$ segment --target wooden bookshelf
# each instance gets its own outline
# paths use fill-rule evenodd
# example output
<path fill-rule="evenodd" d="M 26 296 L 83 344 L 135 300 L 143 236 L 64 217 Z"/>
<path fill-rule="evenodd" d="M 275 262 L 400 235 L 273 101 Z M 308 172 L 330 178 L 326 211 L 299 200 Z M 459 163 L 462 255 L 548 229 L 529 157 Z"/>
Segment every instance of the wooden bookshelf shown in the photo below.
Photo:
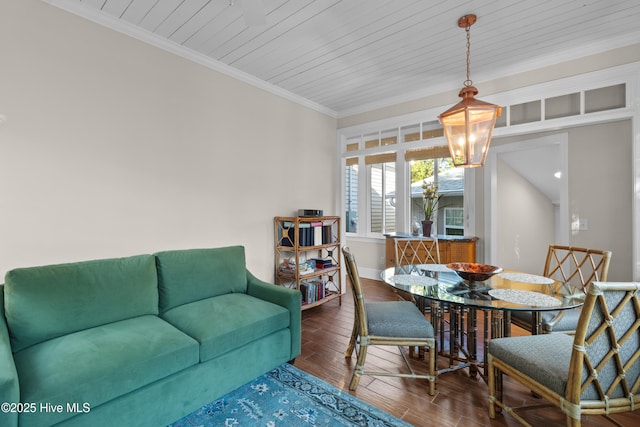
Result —
<path fill-rule="evenodd" d="M 274 217 L 275 246 L 275 284 L 299 290 L 303 295 L 302 311 L 314 307 L 335 299 L 341 304 L 342 288 L 340 234 L 340 218 L 333 216 L 323 216 L 319 217 Z"/>

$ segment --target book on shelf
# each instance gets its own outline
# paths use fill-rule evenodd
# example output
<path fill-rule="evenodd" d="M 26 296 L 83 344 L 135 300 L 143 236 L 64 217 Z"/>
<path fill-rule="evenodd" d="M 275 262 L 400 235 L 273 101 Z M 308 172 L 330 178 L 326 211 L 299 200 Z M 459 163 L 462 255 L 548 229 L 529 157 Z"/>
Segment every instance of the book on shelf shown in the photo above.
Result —
<path fill-rule="evenodd" d="M 333 243 L 332 232 L 332 224 L 328 224 L 324 223 L 322 227 L 322 244 L 328 244 Z"/>
<path fill-rule="evenodd" d="M 324 269 L 329 268 L 337 266 L 336 265 L 331 258 L 314 258 L 311 260 L 314 264 L 315 269 Z"/>
<path fill-rule="evenodd" d="M 313 231 L 313 234 L 312 245 L 321 245 L 323 241 L 323 223 L 320 221 L 316 222 L 311 222 L 310 224 Z"/>
<path fill-rule="evenodd" d="M 313 246 L 313 242 L 314 238 L 310 223 L 300 222 L 298 225 L 298 246 Z M 287 246 L 289 247 L 294 246 L 295 238 L 295 223 L 291 221 L 284 221 L 282 224 L 282 229 L 283 235 L 286 231 L 287 237 L 282 236 L 281 241 L 281 246 Z"/>
<path fill-rule="evenodd" d="M 327 269 L 337 267 L 337 264 L 331 263 L 329 264 L 324 264 L 316 265 L 315 269 Z"/>
<path fill-rule="evenodd" d="M 302 300 L 303 304 L 310 304 L 318 301 L 324 298 L 325 294 L 325 284 L 321 281 L 308 281 L 300 284 L 300 291 L 302 294 Z"/>
<path fill-rule="evenodd" d="M 294 247 L 295 231 L 293 226 L 293 222 L 286 221 L 282 223 L 282 227 L 280 232 L 281 234 L 279 237 L 281 246 Z M 286 237 L 285 235 L 286 232 Z"/>
<path fill-rule="evenodd" d="M 311 227 L 310 223 L 304 223 L 302 222 L 298 224 L 299 242 L 299 246 L 313 246 L 313 236 Z"/>

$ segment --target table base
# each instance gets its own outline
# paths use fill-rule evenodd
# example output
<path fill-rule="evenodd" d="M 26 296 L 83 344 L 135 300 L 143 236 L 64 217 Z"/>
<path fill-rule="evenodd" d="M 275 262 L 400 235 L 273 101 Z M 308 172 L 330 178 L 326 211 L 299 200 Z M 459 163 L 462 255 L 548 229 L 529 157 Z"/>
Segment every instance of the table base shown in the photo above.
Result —
<path fill-rule="evenodd" d="M 429 314 L 437 341 L 437 354 L 448 361 L 448 366 L 440 368 L 436 367 L 436 374 L 440 375 L 462 369 L 469 368 L 469 378 L 481 377 L 486 383 L 488 376 L 488 368 L 486 364 L 489 341 L 493 338 L 510 336 L 510 313 L 498 310 L 486 310 L 473 308 L 459 304 L 416 298 L 417 305 L 424 312 Z M 482 339 L 482 355 L 478 354 L 478 339 Z M 502 382 L 498 379 L 499 390 Z"/>

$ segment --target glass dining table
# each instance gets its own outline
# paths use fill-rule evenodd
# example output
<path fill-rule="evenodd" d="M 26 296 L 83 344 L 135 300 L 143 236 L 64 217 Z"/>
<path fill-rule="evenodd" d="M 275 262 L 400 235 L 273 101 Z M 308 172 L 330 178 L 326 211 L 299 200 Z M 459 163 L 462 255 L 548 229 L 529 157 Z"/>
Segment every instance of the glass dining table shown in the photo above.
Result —
<path fill-rule="evenodd" d="M 437 370 L 439 374 L 468 367 L 471 378 L 481 375 L 486 381 L 488 369 L 484 362 L 487 358 L 488 343 L 492 339 L 511 335 L 511 313 L 515 311 L 532 312 L 532 322 L 539 325 L 541 312 L 571 309 L 582 306 L 585 296 L 582 289 L 542 276 L 506 270 L 484 281 L 472 281 L 464 280 L 443 264 L 422 264 L 391 267 L 382 272 L 381 277 L 384 282 L 395 288 L 412 294 L 419 308 L 430 315 L 430 319 L 435 331 L 439 355 L 448 358 L 448 366 Z M 478 338 L 483 339 L 482 346 L 478 345 Z M 482 337 L 477 336 L 482 325 Z M 478 355 L 478 346 L 483 350 Z"/>

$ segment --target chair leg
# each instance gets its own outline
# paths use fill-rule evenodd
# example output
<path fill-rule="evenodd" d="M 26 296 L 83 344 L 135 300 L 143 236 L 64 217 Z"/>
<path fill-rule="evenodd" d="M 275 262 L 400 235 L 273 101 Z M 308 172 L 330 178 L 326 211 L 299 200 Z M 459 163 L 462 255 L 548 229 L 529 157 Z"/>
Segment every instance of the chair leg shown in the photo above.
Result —
<path fill-rule="evenodd" d="M 358 336 L 357 327 L 355 323 L 354 324 L 353 329 L 345 355 L 346 359 L 351 357 L 356 346 L 357 336 Z"/>
<path fill-rule="evenodd" d="M 435 375 L 436 353 L 436 346 L 434 342 L 433 347 L 429 348 L 428 352 L 429 354 L 428 371 L 431 378 L 429 381 L 429 393 L 431 396 L 435 395 Z"/>
<path fill-rule="evenodd" d="M 489 353 L 488 358 L 488 366 L 489 364 L 488 373 L 488 377 L 487 381 L 489 398 L 489 415 L 490 419 L 495 419 L 496 415 L 495 404 L 496 393 L 495 382 L 495 369 L 492 364 L 492 357 Z"/>
<path fill-rule="evenodd" d="M 580 427 L 581 425 L 581 420 L 572 418 L 568 415 L 566 417 L 567 426 L 570 427 Z"/>
<path fill-rule="evenodd" d="M 423 360 L 424 358 L 425 351 L 425 347 L 421 347 L 409 346 L 409 358 L 413 358 L 416 353 L 416 348 L 417 350 L 418 356 L 416 357 L 420 360 Z"/>
<path fill-rule="evenodd" d="M 359 351 L 357 353 L 357 359 L 356 366 L 353 373 L 349 388 L 350 390 L 355 391 L 359 383 L 360 378 L 364 370 L 364 365 L 366 357 L 367 351 L 367 345 L 360 345 Z"/>

